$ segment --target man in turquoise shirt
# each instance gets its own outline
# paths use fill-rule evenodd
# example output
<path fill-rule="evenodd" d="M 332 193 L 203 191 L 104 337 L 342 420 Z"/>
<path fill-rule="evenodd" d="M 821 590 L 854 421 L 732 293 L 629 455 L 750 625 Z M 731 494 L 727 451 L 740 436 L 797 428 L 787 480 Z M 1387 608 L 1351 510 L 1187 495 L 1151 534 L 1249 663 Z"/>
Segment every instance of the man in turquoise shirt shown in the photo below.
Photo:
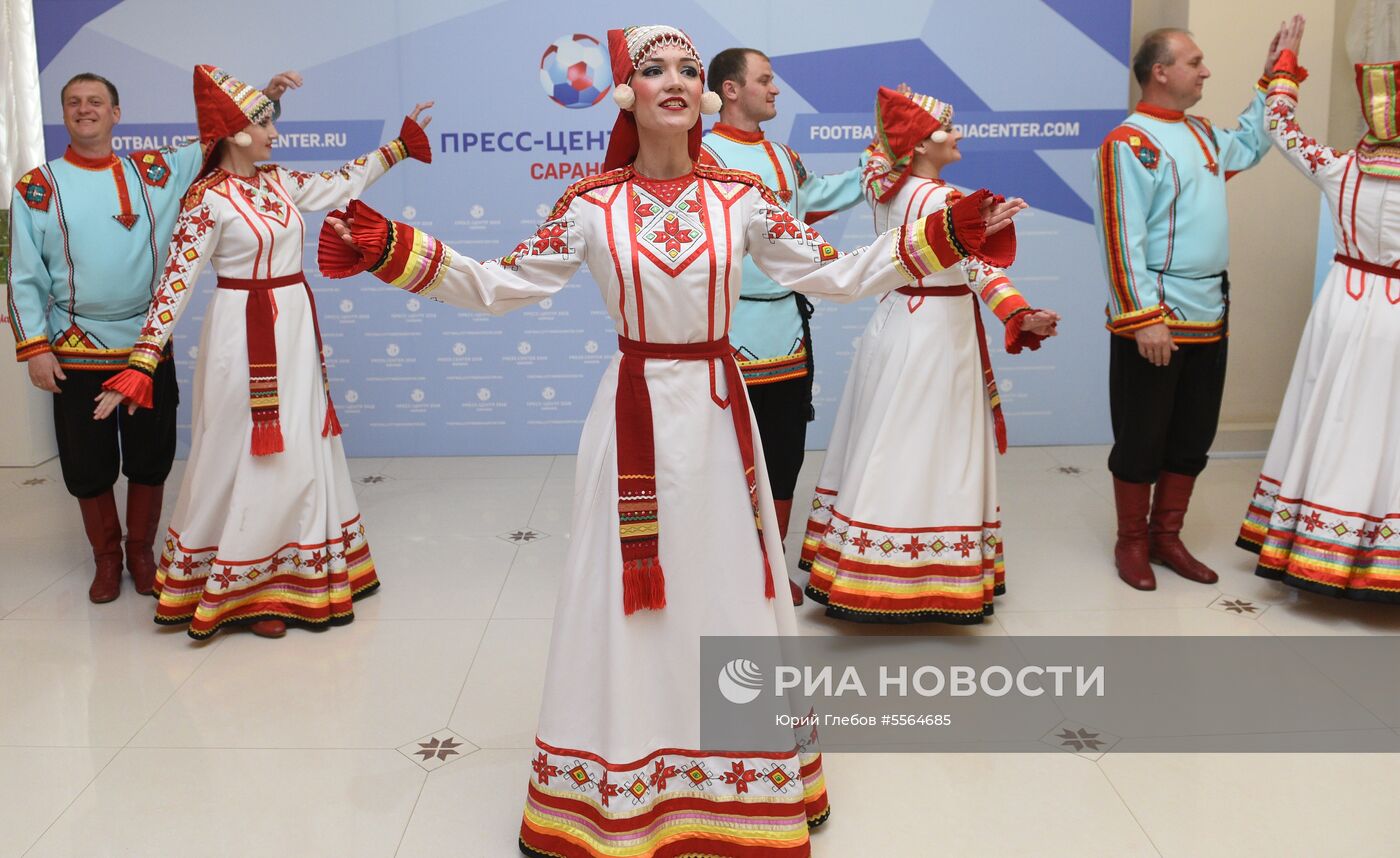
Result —
<path fill-rule="evenodd" d="M 110 602 L 120 594 L 123 564 L 122 531 L 112 492 L 119 470 L 128 477 L 126 564 L 138 593 L 151 594 L 155 576 L 153 547 L 161 511 L 164 484 L 175 456 L 177 394 L 173 363 L 168 350 L 156 374 L 154 407 L 127 414 L 125 408 L 101 421 L 94 419 L 94 401 L 106 379 L 124 368 L 166 264 L 167 249 L 183 195 L 200 171 L 203 155 L 197 144 L 116 155 L 112 148 L 113 129 L 122 117 L 116 86 L 98 74 L 84 73 L 73 77 L 61 90 L 63 120 L 71 140 L 63 156 L 24 173 L 15 187 L 11 209 L 11 255 L 8 276 L 8 312 L 19 360 L 26 362 L 31 383 L 54 395 L 54 423 L 65 486 L 78 500 L 97 569 L 88 595 L 93 602 Z M 289 72 L 275 76 L 264 90 L 273 99 L 300 83 L 299 74 Z"/>
<path fill-rule="evenodd" d="M 781 535 L 786 538 L 796 480 L 804 458 L 807 421 L 812 420 L 812 346 L 807 322 L 813 309 L 804 297 L 774 282 L 746 256 L 743 262 L 741 293 L 728 335 L 745 380 L 760 435 Z M 718 123 L 702 138 L 701 162 L 755 173 L 790 212 L 808 224 L 863 201 L 859 164 L 848 172 L 827 176 L 809 176 L 798 155 L 787 146 L 767 140 L 759 124 L 776 117 L 775 98 L 779 93 L 768 56 L 752 48 L 731 48 L 717 54 L 708 67 L 708 86 L 723 99 Z M 790 583 L 794 605 L 802 602 L 801 589 Z"/>
<path fill-rule="evenodd" d="M 1163 29 L 1150 32 L 1133 58 L 1133 71 L 1142 89 L 1142 101 L 1125 121 L 1108 134 L 1096 154 L 1096 221 L 1109 285 L 1110 403 L 1114 442 L 1108 465 L 1113 475 L 1118 522 L 1115 559 L 1121 579 L 1138 590 L 1156 588 L 1151 562 L 1161 563 L 1189 580 L 1213 584 L 1217 574 L 1190 555 L 1179 537 L 1195 479 L 1205 467 L 1218 422 L 1226 370 L 1228 322 L 1228 223 L 1225 183 L 1233 174 L 1256 165 L 1270 147 L 1264 116 L 1264 86 L 1258 84 L 1235 129 L 1216 128 L 1208 119 L 1184 113 L 1199 101 L 1209 72 L 1201 50 L 1185 30 Z"/>

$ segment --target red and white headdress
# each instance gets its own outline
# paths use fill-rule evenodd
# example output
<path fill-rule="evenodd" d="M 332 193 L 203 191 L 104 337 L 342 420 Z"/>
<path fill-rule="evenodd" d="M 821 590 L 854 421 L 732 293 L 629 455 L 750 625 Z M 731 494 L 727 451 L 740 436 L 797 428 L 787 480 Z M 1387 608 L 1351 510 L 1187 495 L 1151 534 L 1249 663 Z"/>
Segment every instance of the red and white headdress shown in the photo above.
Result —
<path fill-rule="evenodd" d="M 209 170 L 209 161 L 218 142 L 226 137 L 232 137 L 234 143 L 245 147 L 254 141 L 243 129 L 276 116 L 278 106 L 258 88 L 247 84 L 220 68 L 209 65 L 194 66 L 194 106 L 195 120 L 199 125 L 199 147 L 204 150 L 204 169 Z"/>
<path fill-rule="evenodd" d="M 1397 92 L 1397 84 L 1400 80 L 1400 62 L 1355 64 L 1356 84 L 1367 129 L 1357 148 L 1357 168 L 1365 173 L 1391 179 L 1400 178 L 1400 96 Z"/>
<path fill-rule="evenodd" d="M 635 93 L 629 82 L 641 63 L 660 49 L 667 47 L 679 48 L 700 65 L 702 89 L 704 81 L 703 64 L 689 36 L 677 28 L 664 25 L 643 25 L 608 31 L 608 46 L 614 83 L 613 99 L 621 110 L 616 121 L 605 158 L 604 171 L 616 169 L 632 162 L 637 153 L 638 141 L 636 121 L 631 111 L 635 103 Z M 700 103 L 701 114 L 717 114 L 720 106 L 719 95 L 705 90 Z M 690 131 L 689 147 L 692 160 L 698 158 L 702 128 L 698 119 Z"/>
<path fill-rule="evenodd" d="M 945 141 L 952 126 L 953 110 L 951 105 L 929 96 L 911 92 L 907 94 L 881 86 L 877 94 L 875 110 L 876 139 L 871 161 L 866 171 L 868 185 L 872 180 L 872 173 L 878 174 L 874 179 L 880 201 L 888 199 L 904 181 L 915 147 L 924 140 L 931 139 L 937 143 Z"/>
<path fill-rule="evenodd" d="M 232 137 L 249 125 L 256 124 L 273 117 L 276 106 L 262 91 L 235 78 L 225 71 L 211 65 L 197 65 L 194 70 L 194 97 L 201 142 L 208 147 L 224 137 Z"/>

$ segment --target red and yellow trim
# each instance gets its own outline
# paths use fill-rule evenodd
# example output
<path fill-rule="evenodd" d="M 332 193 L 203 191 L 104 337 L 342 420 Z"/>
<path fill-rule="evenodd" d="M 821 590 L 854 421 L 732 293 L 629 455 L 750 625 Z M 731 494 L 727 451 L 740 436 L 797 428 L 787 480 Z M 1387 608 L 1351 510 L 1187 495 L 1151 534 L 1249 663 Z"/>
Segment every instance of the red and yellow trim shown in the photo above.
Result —
<path fill-rule="evenodd" d="M 1193 321 L 1174 318 L 1164 306 L 1158 305 L 1135 313 L 1114 317 L 1110 316 L 1104 327 L 1114 335 L 1131 339 L 1139 329 L 1155 324 L 1165 323 L 1174 342 L 1186 344 L 1216 342 L 1227 335 L 1224 319 L 1209 321 Z"/>
<path fill-rule="evenodd" d="M 1363 601 L 1400 603 L 1400 510 L 1377 514 L 1343 510 L 1310 499 L 1282 497 L 1280 482 L 1261 473 L 1237 540 L 1237 545 L 1260 555 L 1255 574 L 1306 590 Z"/>
<path fill-rule="evenodd" d="M 1149 169 L 1154 169 L 1160 160 L 1160 153 L 1150 139 L 1136 129 L 1121 125 L 1112 131 L 1100 146 L 1098 159 L 1100 204 L 1104 242 L 1112 304 L 1121 311 L 1115 318 L 1131 322 L 1137 316 L 1150 311 L 1143 309 L 1135 276 L 1127 222 L 1124 217 L 1120 184 L 1120 143 L 1126 145 L 1134 154 L 1138 162 Z"/>
<path fill-rule="evenodd" d="M 520 832 L 520 848 L 525 855 L 555 858 L 804 858 L 810 855 L 809 829 L 822 824 L 830 814 L 819 755 L 799 754 L 797 749 L 779 754 L 661 749 L 636 762 L 614 764 L 586 751 L 555 748 L 538 740 Z"/>
<path fill-rule="evenodd" d="M 999 275 L 994 277 L 981 288 L 981 299 L 1003 324 L 1008 322 L 1013 315 L 1030 310 L 1030 306 L 1021 293 L 1012 284 L 1009 278 L 1004 275 Z"/>
<path fill-rule="evenodd" d="M 46 336 L 36 336 L 21 341 L 16 344 L 16 358 L 18 362 L 23 362 L 41 354 L 52 353 L 53 349 Z"/>
<path fill-rule="evenodd" d="M 953 207 L 949 207 L 921 218 L 912 224 L 901 226 L 895 236 L 893 252 L 895 263 L 912 282 L 952 267 L 969 255 L 969 250 L 962 243 L 956 233 L 953 217 Z"/>
<path fill-rule="evenodd" d="M 374 591 L 379 585 L 375 568 L 358 516 L 343 524 L 341 535 L 315 545 L 289 543 L 257 559 L 219 558 L 217 546 L 191 549 L 180 544 L 180 535 L 171 529 L 157 569 L 156 592 L 159 600 L 154 622 L 165 625 L 189 623 L 189 635 L 197 639 L 207 638 L 226 624 L 276 618 L 312 625 L 344 624 L 353 618 L 352 601 Z"/>
<path fill-rule="evenodd" d="M 1161 305 L 1154 305 L 1146 308 L 1120 314 L 1115 316 L 1110 313 L 1106 326 L 1111 333 L 1122 336 L 1131 336 L 1138 329 L 1169 320 L 1169 312 Z"/>
<path fill-rule="evenodd" d="M 451 250 L 428 234 L 402 223 L 390 222 L 386 247 L 379 263 L 370 268 L 370 272 L 380 279 L 396 287 L 415 294 L 429 293 L 441 283 L 451 259 Z"/>
<path fill-rule="evenodd" d="M 986 522 L 971 526 L 893 527 L 854 521 L 833 508 L 829 520 L 810 554 L 804 539 L 804 558 L 810 557 L 811 576 L 805 593 L 827 607 L 828 616 L 860 622 L 891 623 L 941 622 L 955 624 L 976 624 L 992 613 L 994 596 L 1005 593 L 1005 572 L 999 522 Z"/>
<path fill-rule="evenodd" d="M 755 386 L 802 378 L 807 375 L 808 354 L 804 344 L 796 352 L 779 357 L 751 360 L 746 360 L 735 357 L 747 386 Z"/>

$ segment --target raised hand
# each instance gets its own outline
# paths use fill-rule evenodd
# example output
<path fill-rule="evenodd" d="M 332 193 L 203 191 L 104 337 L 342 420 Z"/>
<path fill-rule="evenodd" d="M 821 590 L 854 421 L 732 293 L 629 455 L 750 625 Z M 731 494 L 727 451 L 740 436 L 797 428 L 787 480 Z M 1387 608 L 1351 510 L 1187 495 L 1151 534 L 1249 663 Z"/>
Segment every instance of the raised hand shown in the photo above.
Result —
<path fill-rule="evenodd" d="M 1264 71 L 1265 77 L 1270 76 L 1282 51 L 1286 49 L 1298 54 L 1305 25 L 1305 18 L 1301 15 L 1294 15 L 1290 20 L 1281 23 L 1270 45 Z"/>
<path fill-rule="evenodd" d="M 416 104 L 409 116 L 410 119 L 418 123 L 420 127 L 426 129 L 432 120 L 431 115 L 425 115 L 420 118 L 420 114 L 424 111 L 433 107 L 435 102 L 429 101 Z"/>
<path fill-rule="evenodd" d="M 279 101 L 288 89 L 293 89 L 301 87 L 303 83 L 303 79 L 299 72 L 288 70 L 273 76 L 262 89 L 263 93 L 270 99 L 274 101 Z"/>
<path fill-rule="evenodd" d="M 1279 51 L 1290 50 L 1297 56 L 1299 52 L 1302 38 L 1305 27 L 1305 18 L 1301 15 L 1295 15 L 1284 27 L 1281 31 L 1278 46 Z"/>

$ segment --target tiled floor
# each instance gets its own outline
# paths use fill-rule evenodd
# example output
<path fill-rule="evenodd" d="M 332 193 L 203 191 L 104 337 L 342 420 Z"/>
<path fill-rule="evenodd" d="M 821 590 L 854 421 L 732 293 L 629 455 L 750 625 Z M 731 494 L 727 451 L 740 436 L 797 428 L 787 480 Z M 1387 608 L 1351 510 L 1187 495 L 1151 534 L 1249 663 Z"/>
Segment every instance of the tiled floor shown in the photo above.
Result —
<path fill-rule="evenodd" d="M 116 603 L 94 607 L 85 600 L 90 564 L 75 510 L 53 463 L 0 474 L 0 858 L 226 856 L 245 855 L 496 858 L 513 857 L 559 571 L 569 536 L 573 457 L 355 460 L 351 467 L 385 588 L 359 605 L 356 623 L 321 635 L 294 630 L 281 642 L 228 632 L 202 644 L 149 623 L 152 603 L 127 591 Z M 1130 754 L 829 755 L 826 769 L 835 815 L 813 839 L 817 858 L 858 856 L 1379 856 L 1396 854 L 1392 821 L 1400 807 L 1400 758 L 1388 755 Z M 922 629 L 932 635 L 1268 635 L 1400 633 L 1400 609 L 1335 602 L 1294 592 L 1252 576 L 1250 557 L 1232 544 L 1259 461 L 1218 459 L 1200 480 L 1187 542 L 1223 575 L 1218 587 L 1201 587 L 1164 572 L 1157 592 L 1140 594 L 1117 582 L 1112 566 L 1112 501 L 1102 448 L 1016 448 L 1003 459 L 1001 473 L 1010 591 L 984 627 Z M 877 634 L 881 631 L 828 621 L 810 604 L 798 611 L 804 633 L 825 635 Z M 808 497 L 822 454 L 811 454 L 798 493 Z"/>

